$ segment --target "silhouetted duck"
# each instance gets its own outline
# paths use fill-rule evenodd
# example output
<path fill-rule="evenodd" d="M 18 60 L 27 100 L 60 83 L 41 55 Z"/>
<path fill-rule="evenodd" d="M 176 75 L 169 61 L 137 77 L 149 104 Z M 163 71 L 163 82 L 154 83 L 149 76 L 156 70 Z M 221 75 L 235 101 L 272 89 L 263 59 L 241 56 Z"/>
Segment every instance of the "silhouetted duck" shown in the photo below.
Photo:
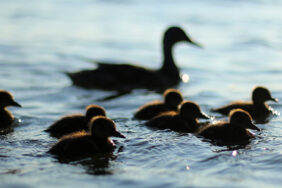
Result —
<path fill-rule="evenodd" d="M 261 130 L 252 123 L 252 119 L 249 113 L 244 110 L 240 109 L 233 109 L 229 114 L 229 122 L 220 122 L 213 124 L 208 125 L 202 128 L 198 133 L 200 135 L 206 138 L 216 141 L 226 143 L 234 143 L 246 141 L 255 136 L 246 129 L 253 129 L 259 131 Z"/>
<path fill-rule="evenodd" d="M 165 112 L 158 115 L 153 118 L 146 123 L 147 126 L 153 127 L 161 129 L 170 129 L 176 131 L 189 132 L 193 132 L 197 129 L 199 128 L 199 123 L 197 119 L 198 118 L 208 119 L 209 117 L 201 112 L 199 106 L 195 103 L 191 101 L 184 101 L 180 106 L 178 112 L 170 111 L 172 112 Z"/>
<path fill-rule="evenodd" d="M 92 118 L 90 122 L 90 133 L 87 133 L 84 131 L 77 132 L 63 137 L 49 150 L 49 153 L 57 155 L 57 156 L 70 158 L 83 157 L 102 152 L 110 152 L 114 149 L 115 145 L 113 141 L 108 137 L 117 137 L 124 138 L 126 137 L 116 130 L 116 127 L 114 122 L 108 118 L 103 116 L 97 116 Z"/>
<path fill-rule="evenodd" d="M 177 111 L 178 107 L 179 104 L 183 101 L 183 97 L 179 90 L 173 89 L 168 89 L 164 92 L 163 96 L 164 98 L 164 102 L 160 101 L 154 101 L 144 105 L 140 107 L 136 113 L 135 112 L 134 118 L 143 120 L 147 120 L 150 119 L 163 112 L 172 111 Z"/>
<path fill-rule="evenodd" d="M 21 107 L 21 105 L 15 101 L 13 97 L 9 92 L 4 90 L 0 90 L 0 128 L 8 128 L 12 123 L 14 121 L 14 117 L 11 112 L 8 111 L 6 107 L 11 106 Z"/>
<path fill-rule="evenodd" d="M 225 115 L 228 115 L 231 110 L 238 108 L 242 109 L 246 111 L 251 115 L 253 119 L 258 120 L 262 120 L 267 116 L 270 114 L 271 110 L 270 108 L 265 102 L 269 100 L 276 102 L 279 100 L 272 97 L 270 92 L 267 88 L 259 86 L 253 89 L 252 96 L 252 102 L 245 102 L 241 101 L 233 102 L 225 106 L 216 109 L 212 109 L 213 112 L 218 112 Z"/>
<path fill-rule="evenodd" d="M 85 115 L 81 114 L 77 114 L 65 116 L 60 119 L 53 124 L 47 129 L 45 131 L 50 133 L 51 136 L 59 138 L 67 134 L 83 130 L 87 131 L 89 130 L 89 126 L 88 124 L 92 117 L 99 116 L 99 115 L 106 116 L 106 113 L 104 108 L 98 105 L 91 104 L 86 107 L 86 113 Z"/>
<path fill-rule="evenodd" d="M 98 88 L 108 90 L 129 91 L 136 88 L 143 88 L 155 90 L 163 90 L 179 83 L 181 79 L 180 77 L 178 68 L 175 63 L 173 58 L 172 51 L 174 44 L 181 41 L 185 41 L 196 46 L 201 47 L 189 38 L 181 28 L 177 27 L 169 27 L 165 32 L 163 40 L 163 54 L 164 58 L 162 67 L 157 70 L 153 70 L 141 67 L 128 64 L 116 64 L 97 62 L 98 67 L 93 70 L 85 70 L 73 73 L 66 73 L 71 79 L 74 85 L 86 88 Z"/>

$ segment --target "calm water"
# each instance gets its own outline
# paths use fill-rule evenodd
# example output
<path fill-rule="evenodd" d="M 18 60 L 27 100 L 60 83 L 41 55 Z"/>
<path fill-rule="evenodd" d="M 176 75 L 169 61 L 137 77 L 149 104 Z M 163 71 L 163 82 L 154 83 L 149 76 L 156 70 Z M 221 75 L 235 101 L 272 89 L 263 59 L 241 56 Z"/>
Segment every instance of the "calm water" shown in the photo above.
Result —
<path fill-rule="evenodd" d="M 116 1 L 74 0 L 50 1 L 28 0 L 0 0 L 0 88 L 11 91 L 24 108 L 9 108 L 18 119 L 18 124 L 10 134 L 0 135 L 0 187 L 49 187 L 53 186 L 84 187 L 233 187 L 282 187 L 282 117 L 278 116 L 271 119 L 269 123 L 256 125 L 263 130 L 246 147 L 236 150 L 212 145 L 191 134 L 181 134 L 165 130 L 155 131 L 144 127 L 141 122 L 131 120 L 132 115 L 139 106 L 151 100 L 160 99 L 161 95 L 148 91 L 136 90 L 131 94 L 109 101 L 99 100 L 115 93 L 96 90 L 86 90 L 73 87 L 69 79 L 64 75 L 63 71 L 74 71 L 94 67 L 87 62 L 83 61 L 81 57 L 101 60 L 126 61 L 153 68 L 159 67 L 161 62 L 160 45 L 163 32 L 170 24 L 181 25 L 193 38 L 206 48 L 200 50 L 181 43 L 174 48 L 175 59 L 182 72 L 190 75 L 190 83 L 180 83 L 179 87 L 186 99 L 196 101 L 206 113 L 210 114 L 209 109 L 222 105 L 234 99 L 249 100 L 251 89 L 256 85 L 265 85 L 273 92 L 273 96 L 282 100 L 282 1 L 274 0 L 247 0 L 243 1 L 205 0 L 200 1 L 184 0 L 173 1 L 165 0 L 122 0 Z M 73 113 L 83 113 L 85 105 L 95 103 L 105 107 L 110 118 L 115 120 L 119 130 L 128 137 L 124 140 L 116 140 L 119 147 L 111 156 L 99 156 L 95 159 L 89 159 L 68 163 L 62 163 L 45 152 L 57 141 L 42 131 L 62 115 Z M 282 112 L 281 104 L 269 104 L 279 112 Z"/>

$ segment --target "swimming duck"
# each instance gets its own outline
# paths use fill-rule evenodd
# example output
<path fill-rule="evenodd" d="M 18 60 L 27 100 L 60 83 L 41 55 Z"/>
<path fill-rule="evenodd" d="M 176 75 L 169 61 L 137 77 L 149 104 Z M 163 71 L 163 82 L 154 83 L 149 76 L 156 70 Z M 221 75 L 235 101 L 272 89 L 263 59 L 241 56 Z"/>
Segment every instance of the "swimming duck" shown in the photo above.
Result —
<path fill-rule="evenodd" d="M 71 79 L 74 85 L 86 88 L 97 88 L 106 90 L 129 91 L 136 88 L 142 88 L 156 90 L 163 90 L 171 86 L 173 86 L 179 83 L 181 79 L 180 77 L 178 68 L 175 63 L 173 58 L 172 51 L 173 46 L 178 42 L 185 41 L 193 45 L 200 47 L 200 45 L 190 39 L 183 30 L 179 27 L 169 27 L 165 32 L 163 40 L 163 54 L 164 58 L 162 67 L 157 70 L 153 70 L 141 67 L 128 64 L 116 64 L 97 62 L 97 68 L 93 70 L 85 70 L 77 72 L 67 74 Z"/>
<path fill-rule="evenodd" d="M 247 111 L 240 109 L 233 109 L 229 114 L 229 122 L 220 122 L 213 124 L 208 125 L 199 130 L 198 134 L 206 138 L 216 141 L 227 143 L 235 143 L 249 140 L 249 139 L 254 137 L 255 136 L 246 129 L 253 129 L 259 131 L 261 130 L 252 123 L 252 119 L 250 115 Z"/>
<path fill-rule="evenodd" d="M 125 138 L 125 136 L 116 130 L 115 123 L 110 119 L 104 116 L 96 116 L 91 119 L 90 124 L 90 132 L 88 133 L 82 131 L 67 135 L 62 137 L 48 152 L 57 156 L 70 158 L 83 157 L 102 152 L 110 152 L 114 149 L 115 145 L 113 141 L 108 137 L 116 137 Z"/>
<path fill-rule="evenodd" d="M 258 86 L 253 89 L 252 94 L 252 102 L 247 102 L 239 101 L 233 102 L 225 106 L 219 108 L 213 109 L 212 110 L 213 112 L 217 112 L 226 115 L 228 115 L 231 110 L 238 108 L 242 109 L 246 111 L 251 115 L 253 119 L 257 120 L 261 120 L 265 118 L 266 116 L 270 114 L 271 110 L 270 108 L 265 102 L 269 100 L 276 102 L 278 102 L 278 99 L 273 98 L 271 95 L 270 91 L 266 88 L 261 86 Z"/>
<path fill-rule="evenodd" d="M 9 92 L 4 90 L 0 90 L 0 128 L 7 128 L 11 125 L 14 120 L 14 117 L 11 112 L 8 111 L 6 107 L 11 106 L 21 107 L 21 105 L 14 100 L 13 96 Z"/>
<path fill-rule="evenodd" d="M 163 96 L 164 98 L 164 102 L 160 101 L 154 101 L 146 104 L 140 107 L 136 113 L 135 112 L 134 118 L 142 120 L 145 120 L 150 119 L 159 114 L 163 112 L 172 111 L 177 111 L 178 105 L 183 101 L 183 97 L 179 90 L 173 89 L 168 89 L 164 92 Z"/>
<path fill-rule="evenodd" d="M 98 116 L 99 115 L 106 116 L 106 113 L 104 108 L 98 105 L 91 104 L 86 107 L 86 113 L 85 115 L 81 114 L 67 115 L 58 120 L 54 123 L 47 129 L 45 131 L 50 133 L 50 135 L 54 137 L 59 138 L 67 134 L 83 130 L 87 131 L 90 129 L 89 128 L 88 124 L 92 117 Z"/>
<path fill-rule="evenodd" d="M 181 103 L 179 108 L 177 112 L 172 111 L 168 112 L 165 112 L 158 115 L 153 118 L 146 123 L 147 126 L 153 127 L 161 129 L 170 129 L 176 131 L 189 132 L 193 132 L 199 128 L 199 123 L 197 119 L 198 118 L 208 119 L 209 117 L 201 112 L 199 106 L 195 103 L 191 101 L 185 101 Z"/>

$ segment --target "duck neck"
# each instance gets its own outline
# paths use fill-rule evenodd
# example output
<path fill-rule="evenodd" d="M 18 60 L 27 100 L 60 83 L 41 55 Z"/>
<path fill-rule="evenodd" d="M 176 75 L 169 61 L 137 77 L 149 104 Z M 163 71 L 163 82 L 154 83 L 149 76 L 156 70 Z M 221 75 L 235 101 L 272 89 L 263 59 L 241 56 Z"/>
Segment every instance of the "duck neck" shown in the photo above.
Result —
<path fill-rule="evenodd" d="M 93 135 L 93 138 L 95 141 L 98 147 L 102 150 L 110 150 L 115 146 L 112 140 L 108 137 L 99 137 L 95 135 L 94 137 Z"/>
<path fill-rule="evenodd" d="M 163 56 L 164 54 L 163 64 L 161 68 L 161 71 L 165 73 L 176 73 L 178 77 L 179 76 L 179 72 L 177 66 L 175 64 L 172 53 L 174 43 L 169 41 L 167 40 L 169 39 L 164 39 L 163 44 Z"/>

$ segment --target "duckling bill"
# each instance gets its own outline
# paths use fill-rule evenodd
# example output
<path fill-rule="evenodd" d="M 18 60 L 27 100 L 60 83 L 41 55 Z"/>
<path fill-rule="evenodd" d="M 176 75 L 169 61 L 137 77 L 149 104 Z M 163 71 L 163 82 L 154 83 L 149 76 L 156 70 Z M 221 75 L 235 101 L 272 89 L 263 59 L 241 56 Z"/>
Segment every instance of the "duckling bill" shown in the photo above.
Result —
<path fill-rule="evenodd" d="M 14 117 L 12 113 L 7 110 L 7 107 L 11 106 L 20 107 L 22 106 L 17 102 L 14 99 L 12 95 L 12 94 L 7 91 L 3 90 L 0 90 L 0 128 L 6 128 L 10 127 L 10 126 L 13 122 L 14 121 Z"/>
<path fill-rule="evenodd" d="M 57 156 L 62 157 L 70 158 L 85 157 L 98 153 L 105 152 L 112 152 L 115 147 L 115 143 L 108 137 L 116 137 L 125 138 L 125 136 L 116 130 L 116 127 L 114 122 L 108 118 L 103 116 L 98 116 L 91 119 L 90 124 L 90 133 L 86 133 L 85 131 L 78 132 L 62 137 L 48 152 Z"/>
<path fill-rule="evenodd" d="M 144 105 L 140 107 L 136 113 L 134 114 L 134 118 L 136 119 L 143 120 L 147 120 L 152 118 L 161 113 L 171 111 L 177 111 L 178 107 L 179 104 L 183 101 L 183 97 L 179 90 L 173 89 L 168 89 L 164 92 L 163 97 L 164 95 L 164 102 L 158 101 L 154 101 Z"/>
<path fill-rule="evenodd" d="M 179 74 L 179 70 L 174 61 L 172 53 L 172 49 L 174 45 L 178 42 L 184 41 L 196 46 L 201 47 L 188 36 L 180 27 L 169 27 L 166 31 L 164 35 L 163 42 L 163 54 L 164 58 L 162 67 L 158 70 L 154 70 L 138 66 L 127 64 L 117 64 L 105 63 L 97 62 L 97 68 L 93 70 L 85 70 L 77 72 L 71 73 L 67 73 L 74 85 L 85 88 L 95 88 L 107 90 L 129 91 L 133 89 L 139 88 L 155 90 L 163 90 L 170 87 L 178 84 L 181 79 Z"/>
<path fill-rule="evenodd" d="M 59 138 L 65 135 L 79 131 L 89 131 L 89 126 L 88 124 L 93 117 L 98 116 L 106 116 L 106 112 L 104 108 L 98 105 L 91 104 L 93 105 L 88 105 L 86 108 L 86 113 L 85 115 L 81 114 L 68 115 L 63 117 L 55 122 L 47 129 L 45 131 L 50 133 L 50 135 L 54 137 Z"/>
<path fill-rule="evenodd" d="M 201 111 L 198 105 L 195 103 L 191 101 L 185 101 L 181 103 L 179 108 L 177 112 L 172 111 L 170 112 L 165 112 L 158 115 L 147 122 L 146 123 L 147 126 L 153 127 L 161 129 L 170 129 L 174 131 L 189 132 L 195 132 L 199 127 L 198 117 L 199 118 L 208 119 L 209 117 L 203 113 Z"/>
<path fill-rule="evenodd" d="M 264 102 L 269 101 L 279 102 L 278 101 L 278 99 L 273 98 L 271 95 L 270 91 L 266 88 L 261 86 L 258 86 L 253 89 L 252 94 L 252 101 L 248 102 L 238 101 L 233 102 L 225 106 L 219 108 L 213 109 L 212 110 L 213 112 L 217 112 L 222 114 L 227 115 L 229 114 L 231 110 L 239 108 L 244 110 L 248 112 L 252 117 L 255 120 L 259 122 L 264 122 L 264 120 L 272 111 L 269 106 Z"/>

